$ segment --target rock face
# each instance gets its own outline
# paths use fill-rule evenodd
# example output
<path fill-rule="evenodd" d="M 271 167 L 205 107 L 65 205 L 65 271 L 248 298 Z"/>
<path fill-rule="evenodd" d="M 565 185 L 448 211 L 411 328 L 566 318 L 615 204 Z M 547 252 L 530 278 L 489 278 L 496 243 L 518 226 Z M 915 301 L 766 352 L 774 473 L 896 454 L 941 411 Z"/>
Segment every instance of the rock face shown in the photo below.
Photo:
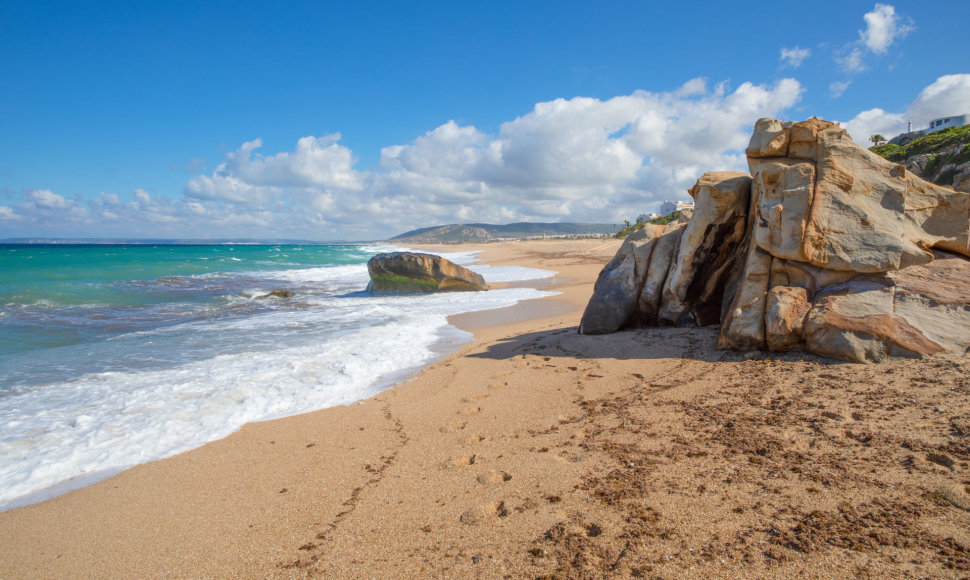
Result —
<path fill-rule="evenodd" d="M 928 356 L 942 352 L 968 352 L 970 345 L 970 195 L 927 182 L 856 144 L 835 124 L 814 118 L 801 123 L 759 119 L 747 151 L 750 174 L 706 173 L 690 191 L 695 200 L 695 215 L 688 225 L 640 231 L 629 239 L 601 273 L 579 331 L 592 335 L 644 324 L 704 325 L 720 323 L 719 347 L 746 350 L 804 350 L 859 362 L 883 360 L 891 356 Z M 664 245 L 674 251 L 657 252 Z"/>
<path fill-rule="evenodd" d="M 927 134 L 915 132 L 898 135 L 885 144 L 875 146 L 871 150 L 891 161 L 904 165 L 908 170 L 925 180 L 940 185 L 952 187 L 957 191 L 970 192 L 970 130 L 966 126 L 950 128 Z"/>
<path fill-rule="evenodd" d="M 421 253 L 402 252 L 376 254 L 368 262 L 368 270 L 371 280 L 367 287 L 368 293 L 380 295 L 389 295 L 454 291 L 474 291 L 487 290 L 487 286 L 482 276 L 439 256 Z"/>

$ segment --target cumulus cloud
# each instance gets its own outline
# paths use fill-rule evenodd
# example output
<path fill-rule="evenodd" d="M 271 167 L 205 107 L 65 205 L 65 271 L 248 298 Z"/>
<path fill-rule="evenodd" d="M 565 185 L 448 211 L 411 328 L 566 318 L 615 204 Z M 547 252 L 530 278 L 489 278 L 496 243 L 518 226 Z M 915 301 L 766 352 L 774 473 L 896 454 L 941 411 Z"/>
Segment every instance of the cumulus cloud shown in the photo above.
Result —
<path fill-rule="evenodd" d="M 845 80 L 843 81 L 835 81 L 829 84 L 829 89 L 830 95 L 834 98 L 841 97 L 851 84 L 853 82 L 849 80 Z"/>
<path fill-rule="evenodd" d="M 7 220 L 15 220 L 23 227 L 54 227 L 74 223 L 81 223 L 88 224 L 92 223 L 89 209 L 81 202 L 67 198 L 48 189 L 25 190 L 20 196 L 20 202 L 7 206 L 5 210 L 0 209 L 0 218 Z"/>
<path fill-rule="evenodd" d="M 338 144 L 342 135 L 338 133 L 321 137 L 304 137 L 298 140 L 294 151 L 280 153 L 267 157 L 254 152 L 262 146 L 260 138 L 244 143 L 238 150 L 226 156 L 226 161 L 219 165 L 211 175 L 200 175 L 190 180 L 184 189 L 189 196 L 238 202 L 265 201 L 277 196 L 282 186 L 312 187 L 328 189 L 359 190 L 363 187 L 363 176 L 352 168 L 355 162 L 350 150 Z"/>
<path fill-rule="evenodd" d="M 877 3 L 873 10 L 864 15 L 865 28 L 858 31 L 859 38 L 855 41 L 844 46 L 834 57 L 837 64 L 842 71 L 848 74 L 853 74 L 866 70 L 865 57 L 869 54 L 884 55 L 895 42 L 903 38 L 913 30 L 912 21 L 897 14 L 893 6 Z"/>
<path fill-rule="evenodd" d="M 36 208 L 53 209 L 65 209 L 71 207 L 72 202 L 61 196 L 49 190 L 33 190 L 25 194 L 24 199 L 27 203 L 32 203 Z"/>
<path fill-rule="evenodd" d="M 921 128 L 932 119 L 951 115 L 970 114 L 970 74 L 955 74 L 940 77 L 933 83 L 923 90 L 907 110 L 907 116 L 913 121 L 916 126 Z"/>
<path fill-rule="evenodd" d="M 539 102 L 527 113 L 501 124 L 494 133 L 450 120 L 406 143 L 383 148 L 378 166 L 368 172 L 355 170 L 353 152 L 339 143 L 339 134 L 301 138 L 290 151 L 261 155 L 262 140 L 248 141 L 227 155 L 213 172 L 189 178 L 180 200 L 136 189 L 129 202 L 106 192 L 80 208 L 99 218 L 104 234 L 185 237 L 285 237 L 311 239 L 379 239 L 417 227 L 456 222 L 577 221 L 617 223 L 650 209 L 666 199 L 685 199 L 687 190 L 705 170 L 745 169 L 744 149 L 755 121 L 762 116 L 777 116 L 798 102 L 804 88 L 794 79 L 782 79 L 770 85 L 711 83 L 698 77 L 668 92 L 639 91 L 605 100 L 583 97 Z M 76 204 L 60 195 L 31 193 L 31 203 Z"/>
<path fill-rule="evenodd" d="M 685 191 L 704 170 L 744 168 L 743 150 L 755 119 L 782 111 L 797 102 L 803 90 L 797 81 L 786 78 L 770 86 L 745 83 L 732 90 L 726 82 L 710 86 L 705 79 L 693 79 L 671 92 L 638 92 L 605 100 L 581 97 L 537 103 L 530 112 L 501 125 L 495 135 L 450 120 L 405 144 L 384 147 L 375 172 L 354 171 L 352 153 L 337 143 L 339 135 L 301 138 L 294 151 L 263 157 L 253 154 L 262 144 L 258 139 L 245 143 L 211 174 L 195 177 L 185 186 L 188 198 L 262 206 L 275 202 L 300 213 L 309 222 L 329 226 L 366 220 L 381 225 L 381 233 L 440 223 L 467 221 L 553 220 L 612 221 L 639 212 L 664 199 L 686 197 Z"/>
<path fill-rule="evenodd" d="M 846 73 L 857 73 L 866 70 L 864 62 L 864 52 L 862 48 L 858 46 L 851 45 L 846 47 L 839 53 L 835 55 L 835 60 L 841 70 Z"/>
<path fill-rule="evenodd" d="M 801 48 L 797 46 L 793 48 L 782 48 L 780 58 L 783 64 L 797 69 L 801 64 L 811 56 L 811 50 L 806 48 Z"/>
<path fill-rule="evenodd" d="M 893 42 L 904 37 L 912 30 L 912 26 L 897 15 L 893 6 L 877 3 L 872 11 L 863 15 L 867 27 L 859 32 L 861 41 L 868 50 L 877 54 L 884 54 Z"/>
<path fill-rule="evenodd" d="M 855 142 L 866 145 L 870 136 L 877 133 L 889 138 L 907 130 L 907 122 L 912 122 L 914 127 L 918 129 L 926 127 L 928 122 L 935 118 L 970 113 L 970 74 L 944 75 L 922 90 L 913 102 L 902 112 L 889 112 L 876 108 L 861 112 L 844 126 Z"/>

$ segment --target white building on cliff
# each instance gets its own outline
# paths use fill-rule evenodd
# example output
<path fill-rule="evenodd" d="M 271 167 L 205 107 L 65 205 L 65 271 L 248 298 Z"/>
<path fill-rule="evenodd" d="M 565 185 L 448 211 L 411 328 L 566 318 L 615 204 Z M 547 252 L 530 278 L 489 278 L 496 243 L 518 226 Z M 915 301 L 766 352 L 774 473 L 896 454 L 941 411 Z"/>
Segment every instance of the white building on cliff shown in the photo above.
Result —
<path fill-rule="evenodd" d="M 970 124 L 970 115 L 966 114 L 955 116 L 938 118 L 930 121 L 928 130 L 925 132 L 933 132 L 953 127 L 959 127 L 965 125 Z"/>
<path fill-rule="evenodd" d="M 686 209 L 694 209 L 694 202 L 674 201 L 664 201 L 661 205 L 659 210 L 660 216 L 665 216 L 676 211 L 680 211 Z"/>

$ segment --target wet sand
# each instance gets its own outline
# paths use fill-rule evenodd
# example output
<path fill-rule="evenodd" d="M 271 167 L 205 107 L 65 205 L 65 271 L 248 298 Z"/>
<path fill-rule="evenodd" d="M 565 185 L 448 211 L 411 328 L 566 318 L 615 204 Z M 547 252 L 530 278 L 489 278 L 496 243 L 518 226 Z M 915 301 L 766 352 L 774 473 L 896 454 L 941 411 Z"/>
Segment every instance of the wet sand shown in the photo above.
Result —
<path fill-rule="evenodd" d="M 483 262 L 558 270 L 552 285 L 564 294 L 495 312 L 455 317 L 453 323 L 473 331 L 477 339 L 395 388 L 357 404 L 247 426 L 230 437 L 176 457 L 139 466 L 103 482 L 39 504 L 0 513 L 0 577 L 149 577 L 524 578 L 965 577 L 970 570 L 970 356 L 870 365 L 847 364 L 800 353 L 738 353 L 713 350 L 717 329 L 639 329 L 593 338 L 575 332 L 597 272 L 619 245 L 614 241 L 539 241 L 481 245 Z"/>

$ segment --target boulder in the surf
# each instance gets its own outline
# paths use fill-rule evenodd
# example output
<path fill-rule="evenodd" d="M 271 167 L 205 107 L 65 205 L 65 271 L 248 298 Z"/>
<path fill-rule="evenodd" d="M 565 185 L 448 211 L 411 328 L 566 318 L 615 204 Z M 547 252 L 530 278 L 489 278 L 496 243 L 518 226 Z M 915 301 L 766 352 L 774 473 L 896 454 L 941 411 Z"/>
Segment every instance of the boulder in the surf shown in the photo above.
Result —
<path fill-rule="evenodd" d="M 284 289 L 275 289 L 270 292 L 266 294 L 257 297 L 258 299 L 277 298 L 290 298 L 296 295 L 292 291 Z"/>
<path fill-rule="evenodd" d="M 370 294 L 387 295 L 459 291 L 476 291 L 487 290 L 487 285 L 482 276 L 439 256 L 421 253 L 407 252 L 393 252 L 374 255 L 368 262 L 368 271 L 370 278 L 367 290 Z"/>

